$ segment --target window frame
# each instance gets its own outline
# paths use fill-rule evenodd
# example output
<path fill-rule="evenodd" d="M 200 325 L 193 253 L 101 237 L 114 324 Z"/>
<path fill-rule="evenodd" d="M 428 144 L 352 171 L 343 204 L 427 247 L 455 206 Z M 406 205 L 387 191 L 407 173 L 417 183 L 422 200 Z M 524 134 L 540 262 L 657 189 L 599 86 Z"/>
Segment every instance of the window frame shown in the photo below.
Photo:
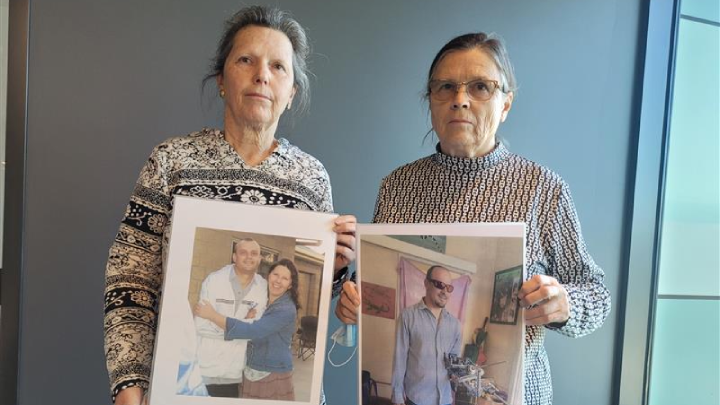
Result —
<path fill-rule="evenodd" d="M 626 246 L 627 254 L 624 299 L 621 303 L 618 336 L 619 343 L 615 403 L 623 405 L 647 404 L 648 400 L 658 279 L 659 243 L 661 236 L 668 139 L 672 106 L 673 87 L 680 9 L 680 0 L 648 0 L 645 48 L 637 142 L 635 146 L 635 175 L 629 210 L 631 219 L 628 242 Z"/>
<path fill-rule="evenodd" d="M 19 346 L 21 311 L 22 271 L 25 254 L 24 249 L 26 146 L 27 142 L 28 51 L 29 43 L 30 11 L 30 0 L 10 0 L 8 12 L 8 61 L 7 72 L 8 76 L 7 95 L 5 203 L 4 212 L 3 265 L 0 274 L 2 280 L 0 294 L 0 305 L 2 312 L 0 319 L 0 404 L 18 404 Z"/>

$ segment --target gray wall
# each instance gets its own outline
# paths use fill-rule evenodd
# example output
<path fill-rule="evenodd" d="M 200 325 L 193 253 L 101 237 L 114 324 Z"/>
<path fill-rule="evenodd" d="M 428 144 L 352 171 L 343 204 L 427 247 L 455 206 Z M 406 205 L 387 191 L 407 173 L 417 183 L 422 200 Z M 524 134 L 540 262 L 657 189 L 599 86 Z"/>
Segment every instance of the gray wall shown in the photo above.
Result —
<path fill-rule="evenodd" d="M 272 2 L 292 11 L 308 29 L 315 49 L 312 66 L 317 76 L 310 115 L 285 124 L 282 134 L 324 162 L 333 181 L 336 210 L 370 220 L 379 180 L 395 167 L 431 152 L 433 144 L 421 141 L 430 123 L 419 97 L 426 71 L 435 52 L 452 36 L 472 30 L 496 31 L 506 38 L 521 86 L 508 122 L 499 130 L 513 151 L 553 168 L 570 183 L 591 253 L 607 273 L 607 285 L 617 298 L 620 283 L 629 149 L 634 138 L 634 89 L 642 1 L 605 0 L 537 2 L 532 0 L 508 2 L 471 0 L 444 2 L 366 0 L 351 2 L 309 0 Z M 221 104 L 212 101 L 212 88 L 202 98 L 199 87 L 224 19 L 239 6 L 237 1 L 157 0 L 153 1 L 35 0 L 31 2 L 27 153 L 26 258 L 22 274 L 18 402 L 23 405 L 109 403 L 102 345 L 103 274 L 106 255 L 139 170 L 154 144 L 167 137 L 219 124 Z M 573 340 L 550 334 L 547 344 L 553 369 L 557 404 L 610 404 L 617 323 L 614 311 L 603 329 L 585 339 Z M 342 398 L 353 374 L 348 366 L 325 377 L 331 404 L 353 403 Z"/>

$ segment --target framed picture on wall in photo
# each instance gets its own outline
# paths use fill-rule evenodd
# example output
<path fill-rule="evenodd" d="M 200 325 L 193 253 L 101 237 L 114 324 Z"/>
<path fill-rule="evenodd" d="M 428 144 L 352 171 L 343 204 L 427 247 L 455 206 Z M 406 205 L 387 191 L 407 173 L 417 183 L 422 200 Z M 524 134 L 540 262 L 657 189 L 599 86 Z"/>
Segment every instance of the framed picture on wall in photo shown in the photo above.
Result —
<path fill-rule="evenodd" d="M 357 272 L 363 309 L 359 318 L 359 403 L 404 403 L 408 400 L 417 403 L 427 400 L 428 391 L 423 387 L 439 385 L 432 402 L 460 405 L 493 404 L 499 403 L 521 405 L 523 400 L 524 321 L 515 311 L 516 323 L 500 325 L 487 322 L 492 315 L 497 274 L 501 271 L 504 281 L 509 275 L 523 277 L 525 252 L 524 224 L 518 223 L 470 224 L 387 224 L 357 225 Z M 417 235 L 445 241 L 443 251 L 409 242 Z"/>
<path fill-rule="evenodd" d="M 335 234 L 332 230 L 332 221 L 337 215 L 179 196 L 174 199 L 173 220 L 170 236 L 149 394 L 149 405 L 189 405 L 193 404 L 242 405 L 318 404 L 320 399 L 335 247 Z"/>
<path fill-rule="evenodd" d="M 518 266 L 495 273 L 493 296 L 492 306 L 490 318 L 491 323 L 515 325 L 517 321 L 519 305 L 517 295 L 523 280 L 523 276 L 522 267 Z"/>

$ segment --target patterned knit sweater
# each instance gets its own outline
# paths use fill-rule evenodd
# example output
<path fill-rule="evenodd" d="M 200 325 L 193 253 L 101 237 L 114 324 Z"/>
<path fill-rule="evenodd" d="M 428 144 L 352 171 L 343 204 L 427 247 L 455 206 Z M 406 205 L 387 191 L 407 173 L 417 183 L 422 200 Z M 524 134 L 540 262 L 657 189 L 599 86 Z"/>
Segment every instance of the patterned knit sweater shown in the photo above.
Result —
<path fill-rule="evenodd" d="M 576 212 L 567 184 L 555 172 L 510 152 L 499 142 L 494 151 L 480 158 L 456 158 L 438 152 L 396 169 L 382 181 L 375 208 L 374 222 L 383 223 L 522 222 L 526 223 L 526 258 L 528 278 L 539 273 L 557 278 L 568 292 L 570 304 L 570 317 L 566 324 L 555 329 L 561 334 L 571 337 L 579 337 L 590 333 L 601 326 L 609 313 L 611 304 L 610 294 L 603 283 L 604 273 L 595 263 L 587 251 Z M 549 362 L 543 345 L 546 327 L 527 325 L 525 339 L 525 378 L 524 403 L 528 405 L 550 405 L 552 401 L 552 386 Z"/>
<path fill-rule="evenodd" d="M 134 386 L 148 389 L 157 319 L 159 296 L 163 278 L 163 251 L 166 245 L 174 195 L 180 195 L 326 212 L 333 211 L 329 177 L 321 162 L 280 138 L 277 148 L 268 158 L 255 167 L 247 166 L 219 130 L 205 129 L 185 137 L 171 138 L 156 147 L 142 170 L 114 242 L 110 249 L 106 272 L 104 332 L 106 361 L 111 383 L 113 401 L 120 390 Z"/>

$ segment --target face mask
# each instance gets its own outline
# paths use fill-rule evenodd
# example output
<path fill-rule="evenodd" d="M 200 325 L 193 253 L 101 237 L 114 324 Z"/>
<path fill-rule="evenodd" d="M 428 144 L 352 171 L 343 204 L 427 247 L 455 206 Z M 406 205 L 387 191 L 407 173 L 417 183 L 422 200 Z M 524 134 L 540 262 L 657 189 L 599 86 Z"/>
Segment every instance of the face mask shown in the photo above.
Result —
<path fill-rule="evenodd" d="M 328 353 L 328 360 L 331 365 L 335 367 L 340 367 L 348 363 L 354 356 L 357 350 L 356 341 L 356 325 L 341 325 L 331 336 L 333 343 Z M 352 353 L 348 359 L 339 364 L 333 362 L 330 356 L 336 344 L 347 347 L 355 347 Z"/>

